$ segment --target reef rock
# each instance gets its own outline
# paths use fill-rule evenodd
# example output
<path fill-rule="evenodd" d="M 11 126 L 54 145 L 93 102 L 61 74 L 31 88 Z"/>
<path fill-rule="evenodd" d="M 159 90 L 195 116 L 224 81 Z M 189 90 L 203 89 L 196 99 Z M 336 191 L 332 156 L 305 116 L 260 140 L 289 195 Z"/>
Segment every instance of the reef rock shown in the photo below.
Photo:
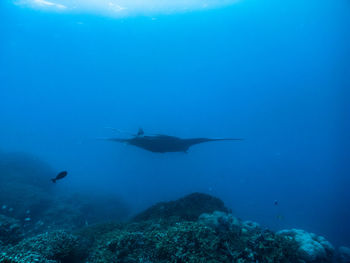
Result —
<path fill-rule="evenodd" d="M 200 216 L 198 222 L 210 227 L 219 232 L 229 231 L 233 229 L 233 227 L 242 225 L 241 224 L 241 222 L 235 217 L 231 214 L 223 212 L 217 211 L 215 211 L 215 212 L 211 214 L 205 213 L 201 215 Z"/>
<path fill-rule="evenodd" d="M 0 255 L 0 262 L 22 263 L 35 262 L 45 263 L 64 262 L 70 262 L 71 259 L 75 257 L 75 251 L 77 250 L 78 242 L 76 237 L 63 231 L 53 231 L 55 232 L 46 233 L 30 238 L 25 239 L 21 241 L 21 242 L 14 246 L 10 247 L 1 254 Z"/>
<path fill-rule="evenodd" d="M 298 256 L 298 243 L 292 238 L 286 237 L 261 228 L 258 224 L 248 221 L 242 221 L 230 214 L 220 199 L 203 194 L 196 193 L 175 201 L 166 203 L 159 203 L 138 215 L 131 222 L 120 224 L 105 224 L 86 228 L 80 235 L 91 241 L 90 249 L 87 261 L 96 263 L 109 262 L 150 262 L 154 263 L 177 262 L 197 263 L 202 262 L 218 263 L 271 262 L 296 263 L 300 262 Z"/>
<path fill-rule="evenodd" d="M 278 232 L 277 234 L 283 236 L 288 237 L 295 240 L 298 244 L 298 252 L 300 257 L 304 262 L 311 263 L 324 263 L 331 262 L 334 254 L 334 248 L 324 237 L 315 235 L 316 234 L 306 232 L 306 231 L 298 229 L 293 229 L 289 230 L 283 230 Z"/>
<path fill-rule="evenodd" d="M 0 210 L 1 214 L 21 220 L 23 222 L 27 218 L 33 219 L 42 217 L 42 212 L 52 205 L 52 191 L 54 190 L 52 182 L 50 182 L 50 176 L 54 173 L 48 165 L 35 157 L 24 153 L 0 153 Z"/>
<path fill-rule="evenodd" d="M 239 219 L 235 217 L 230 213 L 221 212 L 219 211 L 215 211 L 215 212 L 211 214 L 205 213 L 200 216 L 198 220 L 198 222 L 203 224 L 214 229 L 216 232 L 235 231 L 239 231 L 243 233 L 251 232 L 256 231 L 261 231 L 260 225 L 252 221 L 242 221 Z"/>
<path fill-rule="evenodd" d="M 61 230 L 48 232 L 29 238 L 24 239 L 16 244 L 1 247 L 0 263 L 27 263 L 31 262 L 48 263 L 67 263 L 90 262 L 96 263 L 115 262 L 134 263 L 141 262 L 156 263 L 177 262 L 196 263 L 200 262 L 221 263 L 250 263 L 254 262 L 269 263 L 279 262 L 284 263 L 324 263 L 331 262 L 334 250 L 331 244 L 322 237 L 296 229 L 281 231 L 277 233 L 262 228 L 256 223 L 249 221 L 242 221 L 229 213 L 221 200 L 204 194 L 196 193 L 172 202 L 157 204 L 135 217 L 135 219 L 128 222 L 102 224 L 84 227 L 73 235 Z M 344 247 L 342 254 L 346 254 L 348 250 Z M 88 205 L 87 210 L 94 212 Z M 80 207 L 80 201 L 77 205 L 72 207 Z M 62 207 L 62 214 L 66 211 Z"/>
<path fill-rule="evenodd" d="M 52 206 L 45 210 L 41 219 L 43 223 L 42 228 L 58 229 L 75 230 L 88 225 L 93 224 L 111 221 L 120 221 L 125 220 L 129 212 L 127 206 L 123 201 L 123 200 L 116 196 L 112 196 L 92 194 L 89 195 L 85 194 L 78 193 L 74 194 L 68 194 L 56 199 Z"/>
<path fill-rule="evenodd" d="M 56 175 L 49 165 L 32 155 L 21 153 L 0 153 L 0 213 L 5 216 L 17 219 L 23 227 L 22 229 L 27 236 L 31 236 L 48 231 L 64 229 L 67 230 L 74 230 L 85 226 L 91 224 L 104 222 L 112 220 L 122 220 L 126 218 L 129 212 L 127 206 L 121 198 L 116 195 L 81 193 L 64 192 L 59 190 L 56 185 L 50 179 Z M 0 237 L 0 240 L 5 238 Z M 3 237 L 5 233 L 1 234 Z"/>
<path fill-rule="evenodd" d="M 5 216 L 0 214 L 0 243 L 3 243 L 4 245 L 13 244 L 17 242 L 22 238 L 22 234 L 20 228 L 21 226 L 18 220 Z"/>
<path fill-rule="evenodd" d="M 228 212 L 228 210 L 220 199 L 206 194 L 200 193 L 193 193 L 175 201 L 166 202 L 162 202 L 155 205 L 135 216 L 133 220 L 137 222 L 141 221 L 152 220 L 157 220 L 161 219 L 168 220 L 172 218 L 177 220 L 196 221 L 202 213 L 212 213 L 216 211 Z"/>
<path fill-rule="evenodd" d="M 224 230 L 214 223 L 210 227 L 203 223 L 212 222 L 216 220 L 205 220 L 211 217 L 209 214 L 197 222 L 195 221 L 167 221 L 151 220 L 134 223 L 122 224 L 113 226 L 107 225 L 105 230 L 101 227 L 89 233 L 93 236 L 94 241 L 87 261 L 96 263 L 109 262 L 150 262 L 154 263 L 177 262 L 197 263 L 200 262 L 221 263 L 244 262 L 275 262 L 294 263 L 298 262 L 297 253 L 297 245 L 294 240 L 279 236 L 270 231 L 266 231 L 259 228 L 254 231 L 246 232 L 240 231 L 240 226 L 229 220 L 223 224 L 227 230 L 218 232 L 216 229 Z M 212 218 L 219 218 L 223 216 L 227 218 L 232 218 L 228 215 L 219 215 L 217 212 Z"/>
<path fill-rule="evenodd" d="M 350 263 L 350 248 L 342 246 L 343 247 L 339 247 L 337 255 L 337 262 L 340 263 Z"/>

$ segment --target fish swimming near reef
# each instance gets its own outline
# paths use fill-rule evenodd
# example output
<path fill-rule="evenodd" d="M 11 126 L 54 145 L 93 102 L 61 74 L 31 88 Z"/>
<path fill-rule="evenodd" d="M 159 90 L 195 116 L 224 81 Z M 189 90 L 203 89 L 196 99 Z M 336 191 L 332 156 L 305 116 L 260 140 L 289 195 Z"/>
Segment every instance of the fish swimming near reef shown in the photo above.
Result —
<path fill-rule="evenodd" d="M 143 130 L 141 128 L 138 133 L 131 138 L 127 139 L 119 138 L 104 138 L 101 140 L 105 140 L 124 143 L 138 147 L 144 149 L 148 151 L 160 153 L 173 152 L 183 152 L 187 153 L 190 147 L 194 145 L 207 142 L 218 141 L 240 141 L 244 139 L 238 138 L 192 138 L 186 139 L 173 136 L 158 134 L 149 136 L 144 134 Z"/>
<path fill-rule="evenodd" d="M 51 179 L 52 182 L 55 183 L 56 183 L 57 180 L 60 180 L 67 176 L 68 172 L 67 171 L 63 171 L 59 173 L 59 175 L 58 173 L 56 177 Z"/>

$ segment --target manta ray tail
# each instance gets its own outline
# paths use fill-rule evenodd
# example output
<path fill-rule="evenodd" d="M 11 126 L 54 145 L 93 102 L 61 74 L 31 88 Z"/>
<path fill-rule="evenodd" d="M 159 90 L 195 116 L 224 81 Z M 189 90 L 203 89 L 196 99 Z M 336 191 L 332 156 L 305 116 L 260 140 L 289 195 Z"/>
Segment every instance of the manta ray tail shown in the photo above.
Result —
<path fill-rule="evenodd" d="M 245 139 L 242 138 L 199 138 L 197 139 L 193 139 L 193 141 L 203 142 L 218 141 L 241 141 Z"/>
<path fill-rule="evenodd" d="M 127 139 L 115 138 L 96 138 L 97 140 L 110 141 L 118 142 L 122 142 L 122 143 L 127 141 Z"/>
<path fill-rule="evenodd" d="M 191 146 L 197 144 L 208 142 L 219 141 L 240 141 L 244 139 L 240 138 L 195 138 L 193 139 L 188 139 L 186 140 L 188 145 Z"/>
<path fill-rule="evenodd" d="M 245 139 L 241 138 L 217 138 L 215 139 L 215 138 L 210 140 L 215 141 L 241 141 Z"/>

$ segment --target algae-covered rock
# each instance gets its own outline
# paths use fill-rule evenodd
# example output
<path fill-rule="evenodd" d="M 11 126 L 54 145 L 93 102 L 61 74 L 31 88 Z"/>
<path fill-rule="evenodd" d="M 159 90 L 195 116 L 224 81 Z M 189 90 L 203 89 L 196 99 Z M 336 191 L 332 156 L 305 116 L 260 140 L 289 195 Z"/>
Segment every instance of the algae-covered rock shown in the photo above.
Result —
<path fill-rule="evenodd" d="M 277 234 L 282 236 L 289 237 L 295 240 L 298 244 L 298 251 L 300 258 L 306 262 L 314 262 L 316 263 L 331 262 L 334 254 L 334 248 L 324 237 L 315 235 L 316 234 L 306 232 L 306 231 L 298 229 L 293 229 L 289 230 L 283 230 L 278 232 Z"/>
<path fill-rule="evenodd" d="M 235 217 L 231 214 L 223 212 L 217 211 L 215 211 L 215 212 L 211 214 L 205 213 L 201 215 L 200 216 L 198 222 L 199 222 L 212 228 L 218 232 L 232 231 L 234 227 L 238 228 L 241 224 L 240 220 Z"/>
<path fill-rule="evenodd" d="M 201 214 L 206 213 L 212 213 L 216 211 L 228 212 L 228 210 L 220 199 L 206 194 L 198 193 L 193 193 L 175 201 L 166 202 L 162 202 L 157 204 L 142 212 L 134 217 L 134 221 L 138 221 L 153 220 L 163 219 L 168 220 L 172 218 L 176 218 L 177 220 L 196 221 Z"/>
<path fill-rule="evenodd" d="M 196 193 L 172 202 L 158 204 L 138 215 L 132 222 L 120 224 L 106 224 L 87 228 L 79 234 L 91 241 L 88 262 L 100 263 L 105 262 L 117 262 L 134 263 L 138 262 L 159 263 L 173 262 L 177 263 L 184 262 L 195 263 L 200 262 L 219 263 L 246 262 L 273 263 L 277 262 L 286 263 L 300 263 L 298 256 L 298 244 L 293 238 L 277 235 L 271 231 L 262 229 L 258 224 L 248 221 L 242 221 L 230 214 L 221 201 L 213 197 Z"/>
<path fill-rule="evenodd" d="M 63 231 L 55 231 L 49 233 L 49 232 L 30 238 L 25 239 L 21 241 L 21 242 L 14 246 L 10 247 L 1 254 L 0 255 L 0 262 L 22 263 L 35 262 L 40 262 L 44 263 L 53 262 L 70 262 L 71 259 L 75 257 L 75 253 L 77 249 L 78 245 L 78 239 L 74 236 Z"/>
<path fill-rule="evenodd" d="M 15 219 L 5 216 L 0 214 L 0 242 L 5 245 L 12 244 L 13 244 L 19 241 L 22 237 L 22 233 L 20 228 L 21 226 L 19 221 Z"/>
<path fill-rule="evenodd" d="M 208 226 L 212 228 L 216 231 L 220 233 L 230 231 L 238 231 L 243 233 L 260 231 L 260 226 L 258 223 L 251 221 L 242 221 L 230 213 L 221 212 L 219 211 L 215 211 L 214 213 L 210 214 L 205 213 L 200 216 L 198 220 L 198 222 Z"/>
<path fill-rule="evenodd" d="M 54 231 L 23 240 L 16 245 L 1 248 L 4 252 L 0 253 L 0 263 L 25 263 L 30 262 L 53 263 L 78 263 L 82 262 L 95 263 L 113 262 L 118 263 L 199 263 L 203 262 L 214 263 L 304 263 L 329 262 L 334 250 L 330 243 L 323 238 L 301 230 L 287 230 L 276 233 L 262 228 L 256 223 L 249 221 L 242 221 L 229 213 L 220 199 L 200 194 L 194 194 L 172 202 L 158 204 L 140 214 L 131 222 L 102 224 L 86 227 L 73 235 L 63 231 Z"/>
<path fill-rule="evenodd" d="M 247 221 L 243 221 L 242 224 L 243 227 L 249 230 L 254 230 L 260 228 L 260 225 L 257 223 L 249 220 Z"/>
<path fill-rule="evenodd" d="M 203 262 L 219 263 L 246 262 L 288 262 L 293 263 L 298 262 L 297 253 L 297 247 L 295 241 L 258 228 L 246 232 L 240 231 L 242 226 L 237 220 L 230 220 L 229 218 L 233 219 L 232 215 L 218 212 L 213 213 L 215 214 L 202 216 L 200 220 L 196 221 L 181 221 L 177 222 L 171 221 L 160 220 L 153 221 L 149 220 L 140 222 L 117 225 L 112 229 L 110 229 L 95 239 L 88 262 L 151 262 L 155 263 L 176 262 L 188 262 L 192 263 Z M 214 224 L 206 224 L 214 220 L 203 221 L 203 217 L 207 218 L 220 218 L 224 217 L 229 220 L 225 221 L 224 228 Z"/>

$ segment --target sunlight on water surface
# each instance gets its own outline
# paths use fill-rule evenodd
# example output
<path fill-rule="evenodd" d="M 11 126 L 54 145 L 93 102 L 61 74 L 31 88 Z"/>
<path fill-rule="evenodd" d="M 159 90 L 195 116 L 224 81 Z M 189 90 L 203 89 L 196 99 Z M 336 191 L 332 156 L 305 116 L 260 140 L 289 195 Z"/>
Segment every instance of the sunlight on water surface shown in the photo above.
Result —
<path fill-rule="evenodd" d="M 15 1 L 16 5 L 54 12 L 61 12 L 90 13 L 106 15 L 117 17 L 123 17 L 131 15 L 142 15 L 167 14 L 200 10 L 204 10 L 226 6 L 236 3 L 240 0 L 237 0 L 178 0 L 166 1 L 162 0 L 86 0 L 74 0 L 76 1 L 68 0 L 19 0 Z"/>

